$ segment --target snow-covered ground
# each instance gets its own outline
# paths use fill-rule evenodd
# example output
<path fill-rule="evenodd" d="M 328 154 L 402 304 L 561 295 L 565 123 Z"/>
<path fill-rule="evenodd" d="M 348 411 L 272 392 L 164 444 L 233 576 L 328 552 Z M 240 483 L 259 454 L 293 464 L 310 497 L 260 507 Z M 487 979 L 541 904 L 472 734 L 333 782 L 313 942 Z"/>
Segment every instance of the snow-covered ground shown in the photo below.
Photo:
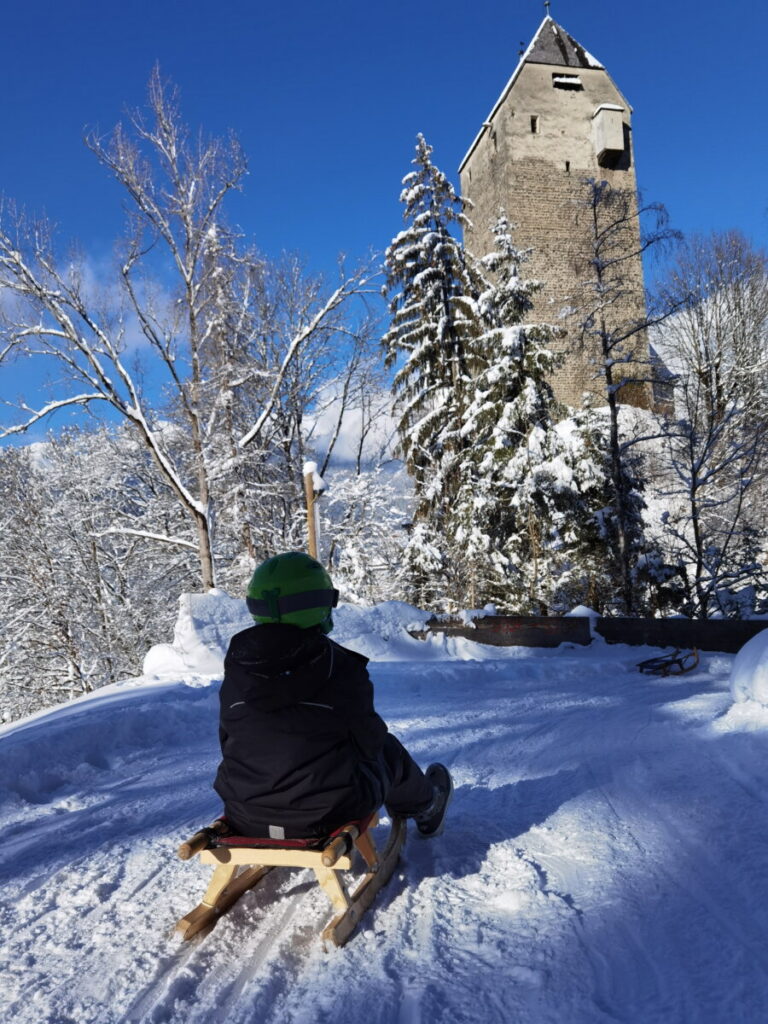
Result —
<path fill-rule="evenodd" d="M 216 674 L 227 633 L 249 623 L 240 604 L 222 596 L 184 601 L 174 646 L 152 650 L 144 677 L 0 730 L 1 1018 L 19 1024 L 112 1024 L 116 1022 L 339 1024 L 466 1022 L 541 1024 L 758 1022 L 766 1019 L 768 977 L 768 711 L 754 700 L 748 681 L 768 665 L 764 634 L 746 657 L 706 654 L 695 672 L 678 678 L 645 677 L 634 666 L 655 651 L 593 643 L 591 647 L 548 650 L 486 648 L 463 640 L 413 641 L 401 628 L 418 614 L 397 604 L 366 611 L 340 608 L 336 638 L 370 654 L 380 711 L 421 762 L 442 759 L 455 774 L 456 791 L 445 835 L 431 842 L 408 841 L 400 868 L 346 948 L 325 955 L 316 936 L 329 916 L 324 897 L 306 872 L 273 872 L 202 940 L 184 944 L 171 935 L 174 922 L 200 900 L 210 869 L 175 858 L 178 842 L 220 809 L 210 786 L 216 764 Z"/>

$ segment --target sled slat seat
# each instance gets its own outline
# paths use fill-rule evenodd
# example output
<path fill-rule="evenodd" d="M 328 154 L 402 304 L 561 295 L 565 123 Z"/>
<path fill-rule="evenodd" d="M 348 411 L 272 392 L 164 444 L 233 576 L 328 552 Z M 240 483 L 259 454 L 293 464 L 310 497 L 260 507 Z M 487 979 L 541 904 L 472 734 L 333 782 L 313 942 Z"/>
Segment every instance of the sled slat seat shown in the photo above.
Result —
<path fill-rule="evenodd" d="M 323 850 L 318 848 L 237 846 L 218 845 L 200 852 L 199 857 L 203 864 L 241 866 L 258 864 L 263 866 L 312 867 L 322 866 Z M 333 866 L 339 870 L 350 870 L 352 866 L 351 856 L 346 855 L 338 857 Z"/>

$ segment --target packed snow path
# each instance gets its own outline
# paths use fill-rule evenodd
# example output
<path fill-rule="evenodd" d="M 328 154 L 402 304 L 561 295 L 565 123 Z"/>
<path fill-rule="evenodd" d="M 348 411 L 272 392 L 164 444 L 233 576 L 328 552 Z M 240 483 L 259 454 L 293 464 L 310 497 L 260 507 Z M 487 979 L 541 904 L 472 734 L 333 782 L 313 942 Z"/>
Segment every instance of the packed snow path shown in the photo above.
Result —
<path fill-rule="evenodd" d="M 428 843 L 409 837 L 400 868 L 346 948 L 324 955 L 316 938 L 329 910 L 308 872 L 274 872 L 203 940 L 183 945 L 170 935 L 175 920 L 199 901 L 210 870 L 175 858 L 177 842 L 220 810 L 210 787 L 216 761 L 216 684 L 145 686 L 115 690 L 32 720 L 0 735 L 2 914 L 0 920 L 2 1018 L 18 1024 L 112 1024 L 116 1022 L 339 1024 L 465 1022 L 545 1024 L 764 1021 L 768 995 L 768 721 L 730 705 L 727 683 L 732 657 L 706 654 L 695 673 L 672 679 L 646 678 L 634 666 L 649 650 L 593 645 L 592 649 L 481 651 L 486 660 L 464 660 L 479 648 L 444 645 L 424 661 L 372 664 L 380 711 L 421 762 L 442 759 L 455 774 L 456 790 L 446 834 Z"/>

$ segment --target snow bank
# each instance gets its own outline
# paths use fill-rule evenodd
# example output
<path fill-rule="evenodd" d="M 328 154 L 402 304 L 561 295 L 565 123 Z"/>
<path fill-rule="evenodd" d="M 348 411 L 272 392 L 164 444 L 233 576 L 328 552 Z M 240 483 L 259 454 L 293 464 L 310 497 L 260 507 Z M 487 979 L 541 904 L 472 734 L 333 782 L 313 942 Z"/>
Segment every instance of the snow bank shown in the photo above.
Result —
<path fill-rule="evenodd" d="M 254 624 L 244 600 L 231 598 L 221 590 L 213 590 L 205 594 L 183 594 L 179 600 L 179 612 L 172 643 L 153 646 L 144 658 L 143 673 L 149 679 L 202 677 L 208 679 L 221 677 L 224 657 L 229 641 L 234 634 Z"/>
<path fill-rule="evenodd" d="M 254 625 L 244 600 L 232 598 L 218 589 L 205 594 L 183 594 L 179 601 L 179 615 L 175 626 L 173 643 L 154 645 L 145 657 L 143 665 L 144 677 L 150 681 L 166 679 L 205 680 L 222 677 L 224 656 L 231 638 L 235 633 Z M 334 640 L 375 660 L 419 660 L 428 655 L 429 645 L 408 635 L 408 628 L 419 629 L 430 616 L 409 604 L 394 601 L 368 607 L 342 604 L 334 610 Z"/>
<path fill-rule="evenodd" d="M 52 804 L 52 809 L 72 810 L 69 801 L 71 794 L 124 763 L 137 762 L 137 775 L 141 776 L 147 758 L 156 759 L 164 751 L 214 747 L 218 714 L 218 697 L 216 684 L 189 686 L 180 681 L 154 682 L 131 680 L 128 687 L 118 684 L 104 688 L 63 705 L 51 708 L 0 729 L 0 807 L 9 799 L 13 804 L 23 799 L 27 804 Z"/>
<path fill-rule="evenodd" d="M 231 598 L 222 591 L 214 590 L 206 594 L 184 594 L 179 600 L 179 614 L 172 643 L 153 646 L 144 658 L 143 681 L 150 683 L 183 679 L 187 684 L 199 685 L 222 677 L 224 658 L 231 636 L 254 624 L 243 599 Z M 488 657 L 503 657 L 510 652 L 439 634 L 419 640 L 409 635 L 409 630 L 422 629 L 432 614 L 402 602 L 392 601 L 365 607 L 342 602 L 333 612 L 334 624 L 333 639 L 377 662 L 402 661 L 427 661 L 448 657 L 464 660 L 482 660 Z"/>
<path fill-rule="evenodd" d="M 741 648 L 734 661 L 730 676 L 730 689 L 734 702 L 753 701 L 768 707 L 768 628 L 756 635 Z"/>
<path fill-rule="evenodd" d="M 371 606 L 357 606 L 343 603 L 333 611 L 334 627 L 332 636 L 335 641 L 358 652 L 375 661 L 410 660 L 421 660 L 425 652 L 425 643 L 410 636 L 407 630 L 421 628 L 431 615 L 403 602 L 390 601 Z"/>

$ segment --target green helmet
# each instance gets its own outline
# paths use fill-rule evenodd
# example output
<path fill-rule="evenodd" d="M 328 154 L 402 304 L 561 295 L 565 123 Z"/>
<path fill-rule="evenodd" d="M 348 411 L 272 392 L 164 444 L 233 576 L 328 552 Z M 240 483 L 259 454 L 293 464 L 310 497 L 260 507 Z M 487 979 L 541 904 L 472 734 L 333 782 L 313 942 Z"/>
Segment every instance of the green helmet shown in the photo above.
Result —
<path fill-rule="evenodd" d="M 328 633 L 333 629 L 332 610 L 338 603 L 338 591 L 334 589 L 329 575 L 320 563 L 306 554 L 298 552 L 289 552 L 272 557 L 257 567 L 251 579 L 247 592 L 246 606 L 257 623 L 283 623 L 305 628 L 320 626 L 323 632 Z"/>

